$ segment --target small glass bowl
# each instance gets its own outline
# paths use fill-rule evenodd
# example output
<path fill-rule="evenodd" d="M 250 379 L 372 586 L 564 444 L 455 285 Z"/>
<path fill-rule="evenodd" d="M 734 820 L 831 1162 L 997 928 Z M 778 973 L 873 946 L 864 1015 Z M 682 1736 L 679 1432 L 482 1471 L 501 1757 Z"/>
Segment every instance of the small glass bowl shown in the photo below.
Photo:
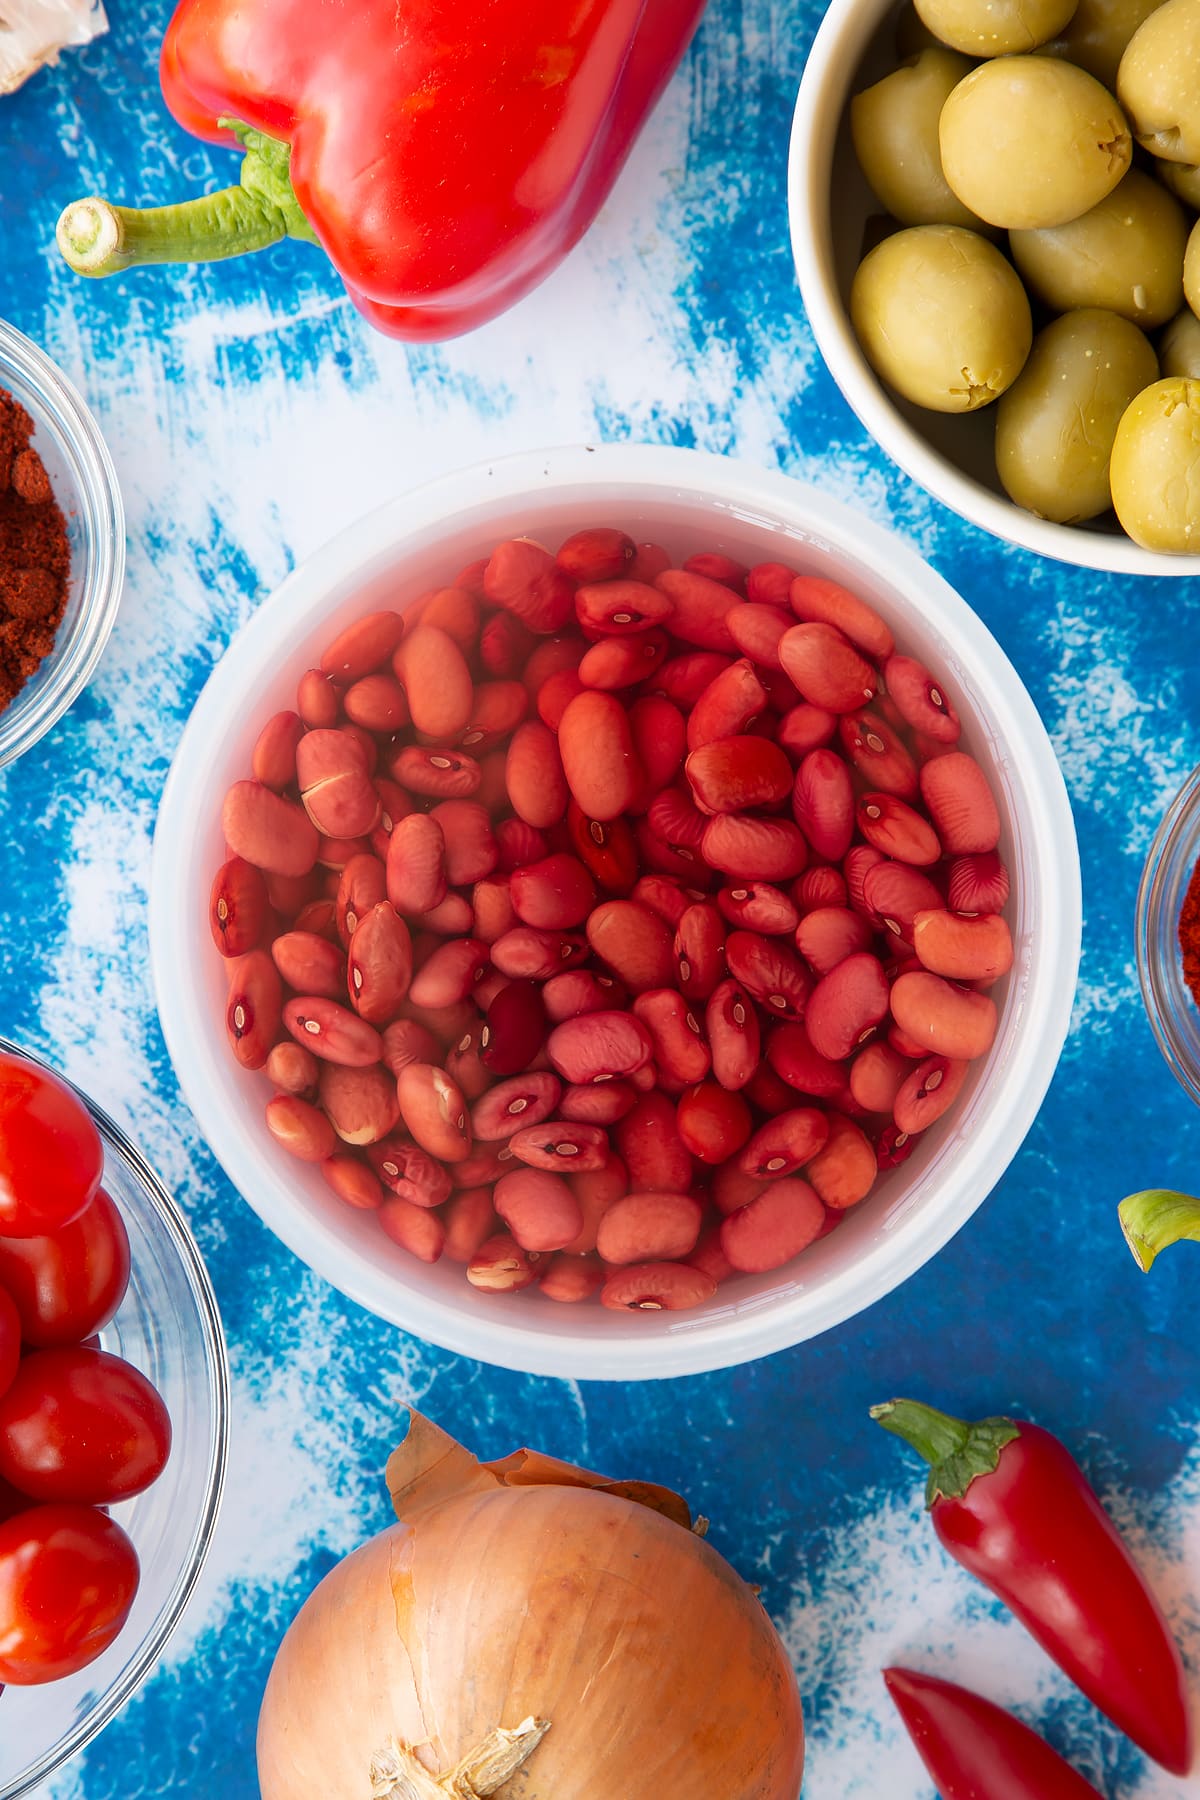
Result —
<path fill-rule="evenodd" d="M 122 591 L 125 561 L 124 509 L 112 460 L 94 419 L 78 393 L 55 363 L 27 337 L 0 319 L 0 383 L 28 412 L 36 425 L 32 443 L 42 458 L 66 522 L 70 547 L 70 570 L 66 606 L 55 646 L 38 671 L 0 715 L 0 769 L 27 750 L 57 722 L 90 679 L 113 627 Z"/>
<path fill-rule="evenodd" d="M 1178 932 L 1179 917 L 1193 870 L 1200 859 L 1200 769 L 1194 769 L 1166 813 L 1151 846 L 1139 888 L 1136 921 L 1136 952 L 1143 1001 L 1159 1048 L 1181 1085 L 1200 1105 L 1200 1010 L 1185 981 Z"/>
<path fill-rule="evenodd" d="M 102 1136 L 105 1150 L 104 1185 L 120 1209 L 130 1240 L 132 1269 L 129 1288 L 114 1321 L 101 1332 L 102 1346 L 141 1368 L 162 1395 L 172 1420 L 172 1450 L 163 1474 L 144 1494 L 108 1509 L 132 1538 L 141 1564 L 141 1583 L 129 1619 L 109 1650 L 78 1674 L 36 1687 L 7 1687 L 0 1696 L 0 1800 L 13 1800 L 33 1790 L 101 1731 L 153 1670 L 195 1586 L 211 1541 L 225 1478 L 229 1422 L 229 1373 L 222 1327 L 209 1278 L 184 1217 L 135 1147 L 103 1112 L 81 1094 Z M 0 1039 L 0 1050 L 48 1066 L 21 1047 Z"/>

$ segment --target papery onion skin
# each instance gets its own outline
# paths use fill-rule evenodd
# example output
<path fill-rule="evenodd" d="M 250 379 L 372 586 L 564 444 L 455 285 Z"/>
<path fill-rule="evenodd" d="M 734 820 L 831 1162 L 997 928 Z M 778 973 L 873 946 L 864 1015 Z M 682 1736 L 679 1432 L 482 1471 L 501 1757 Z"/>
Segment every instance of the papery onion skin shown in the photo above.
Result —
<path fill-rule="evenodd" d="M 540 1800 L 798 1800 L 803 1767 L 803 1722 L 793 1672 L 766 1611 L 727 1563 L 696 1535 L 636 1503 L 588 1488 L 501 1488 L 464 1495 L 385 1531 L 340 1563 L 309 1597 L 283 1640 L 264 1697 L 257 1738 L 261 1800 L 341 1800 L 372 1792 L 367 1774 L 372 1758 L 395 1740 L 417 1747 L 432 1772 L 447 1771 L 498 1726 L 513 1727 L 531 1716 L 550 1720 L 551 1730 L 500 1794 Z"/>

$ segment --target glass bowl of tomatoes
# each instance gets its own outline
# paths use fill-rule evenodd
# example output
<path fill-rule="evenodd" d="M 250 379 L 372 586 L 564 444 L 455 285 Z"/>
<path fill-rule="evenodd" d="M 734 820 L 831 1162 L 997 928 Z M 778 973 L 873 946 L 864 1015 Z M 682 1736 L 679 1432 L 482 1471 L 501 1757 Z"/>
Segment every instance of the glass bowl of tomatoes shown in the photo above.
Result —
<path fill-rule="evenodd" d="M 184 1217 L 137 1149 L 105 1114 L 38 1058 L 0 1038 L 0 1683 L 0 1800 L 28 1794 L 97 1735 L 153 1670 L 195 1587 L 211 1541 L 226 1473 L 230 1373 L 212 1285 Z M 37 1194 L 66 1195 L 63 1220 L 31 1212 Z M 70 1192 L 93 1187 L 99 1158 L 100 1188 L 79 1211 Z M 21 1333 L 14 1373 L 14 1315 Z"/>

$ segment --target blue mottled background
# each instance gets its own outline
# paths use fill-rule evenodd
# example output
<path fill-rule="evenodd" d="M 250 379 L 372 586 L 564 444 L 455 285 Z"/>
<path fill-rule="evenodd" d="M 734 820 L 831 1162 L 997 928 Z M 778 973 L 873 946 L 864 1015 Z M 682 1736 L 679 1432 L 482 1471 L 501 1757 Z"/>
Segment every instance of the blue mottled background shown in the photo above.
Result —
<path fill-rule="evenodd" d="M 1117 1234 L 1115 1201 L 1143 1184 L 1197 1186 L 1200 1119 L 1162 1066 L 1138 1001 L 1131 934 L 1136 885 L 1150 836 L 1173 789 L 1200 756 L 1200 592 L 1194 584 L 1107 579 L 1011 553 L 943 511 L 882 460 L 841 400 L 815 351 L 796 294 L 787 241 L 784 175 L 791 106 L 820 8 L 809 0 L 717 0 L 594 231 L 547 285 L 507 317 L 455 344 L 409 350 L 371 335 L 316 252 L 288 245 L 237 264 L 83 284 L 61 267 L 52 244 L 56 212 L 79 191 L 150 203 L 230 179 L 233 160 L 185 138 L 164 113 L 154 71 L 167 0 L 111 0 L 112 32 L 0 103 L 0 312 L 59 358 L 96 410 L 121 474 L 129 517 L 130 576 L 117 628 L 94 685 L 57 729 L 0 780 L 0 1028 L 55 1059 L 133 1131 L 181 1199 L 209 1262 L 227 1324 L 235 1379 L 233 1462 L 225 1511 L 203 1585 L 162 1668 L 116 1724 L 46 1791 L 58 1800 L 131 1800 L 172 1791 L 254 1796 L 253 1729 L 276 1642 L 300 1600 L 336 1558 L 389 1516 L 379 1472 L 407 1397 L 489 1456 L 526 1440 L 593 1466 L 677 1485 L 713 1520 L 713 1540 L 762 1591 L 794 1654 L 811 1726 L 808 1800 L 928 1800 L 929 1786 L 887 1709 L 877 1671 L 890 1658 L 952 1672 L 1021 1711 L 1113 1797 L 1200 1793 L 1148 1768 L 931 1541 L 911 1460 L 865 1418 L 870 1402 L 915 1389 L 959 1411 L 1027 1411 L 1073 1444 L 1144 1555 L 1200 1675 L 1200 1365 L 1195 1340 L 1200 1267 L 1185 1249 L 1140 1278 Z M 979 610 L 1023 674 L 1057 746 L 1075 807 L 1084 864 L 1086 943 L 1073 1034 L 1036 1128 L 988 1203 L 931 1267 L 844 1329 L 758 1365 L 667 1385 L 589 1387 L 510 1376 L 424 1347 L 366 1316 L 291 1259 L 220 1174 L 183 1104 L 159 1034 L 147 972 L 146 894 L 155 806 L 189 707 L 238 626 L 293 563 L 365 509 L 426 476 L 498 451 L 598 436 L 690 443 L 784 468 L 859 506 L 916 545 Z"/>

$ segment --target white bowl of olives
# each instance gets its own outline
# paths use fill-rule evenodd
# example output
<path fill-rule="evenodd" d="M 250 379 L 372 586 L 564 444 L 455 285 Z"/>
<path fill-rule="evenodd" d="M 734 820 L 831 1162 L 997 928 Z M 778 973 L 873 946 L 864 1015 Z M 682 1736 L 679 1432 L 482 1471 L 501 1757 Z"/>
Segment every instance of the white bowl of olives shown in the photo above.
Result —
<path fill-rule="evenodd" d="M 789 165 L 790 234 L 802 295 L 817 343 L 847 400 L 878 442 L 909 475 L 960 514 L 1006 540 L 1064 562 L 1122 573 L 1200 575 L 1200 31 L 1200 0 L 830 0 L 810 54 L 795 110 Z"/>

